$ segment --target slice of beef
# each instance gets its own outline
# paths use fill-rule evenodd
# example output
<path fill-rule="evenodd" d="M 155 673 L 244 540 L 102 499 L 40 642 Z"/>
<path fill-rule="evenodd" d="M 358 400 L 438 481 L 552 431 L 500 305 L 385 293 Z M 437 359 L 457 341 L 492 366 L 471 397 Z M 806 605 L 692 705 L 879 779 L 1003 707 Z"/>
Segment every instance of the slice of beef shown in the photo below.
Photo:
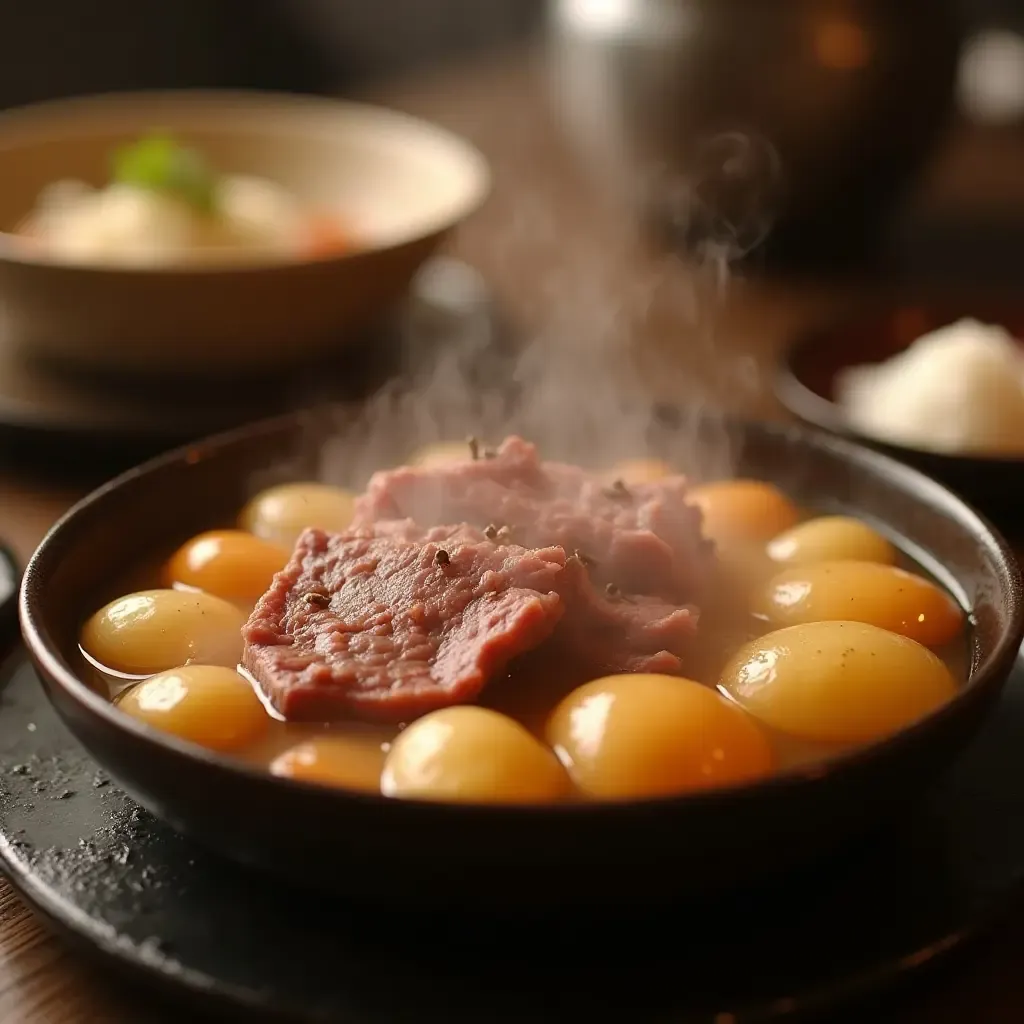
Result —
<path fill-rule="evenodd" d="M 589 668 L 596 673 L 639 671 L 679 674 L 682 670 L 680 655 L 685 655 L 695 636 L 698 620 L 697 610 L 689 606 L 679 606 L 654 596 L 625 594 L 614 585 L 603 588 L 596 586 L 584 567 L 575 559 L 570 558 L 560 580 L 559 591 L 565 604 L 566 612 L 556 631 L 555 640 L 566 657 Z"/>
<path fill-rule="evenodd" d="M 576 466 L 541 461 L 534 445 L 512 436 L 489 458 L 434 467 L 405 466 L 375 474 L 356 505 L 356 522 L 367 524 L 384 520 L 411 519 L 425 527 L 438 524 L 467 522 L 483 528 L 489 525 L 506 531 L 498 536 L 527 547 L 558 545 L 569 553 L 579 550 L 591 563 L 597 582 L 611 582 L 626 591 L 657 594 L 684 601 L 698 593 L 710 563 L 711 551 L 701 538 L 699 510 L 687 503 L 687 483 L 682 475 L 628 487 L 609 486 L 605 480 Z"/>
<path fill-rule="evenodd" d="M 405 721 L 440 707 L 475 699 L 490 678 L 515 656 L 534 648 L 551 635 L 564 611 L 556 586 L 564 570 L 565 552 L 558 547 L 535 550 L 493 543 L 468 526 L 429 531 L 433 539 L 418 538 L 415 524 L 393 523 L 381 531 L 365 528 L 336 536 L 313 528 L 302 533 L 287 567 L 277 575 L 244 628 L 244 664 L 278 712 L 288 719 L 327 721 L 353 716 L 393 722 Z"/>
<path fill-rule="evenodd" d="M 579 556 L 563 555 L 565 569 L 554 579 L 553 586 L 563 601 L 565 613 L 553 637 L 559 653 L 593 672 L 648 671 L 676 674 L 681 671 L 680 659 L 689 649 L 697 629 L 698 611 L 694 606 L 677 604 L 655 596 L 625 593 L 615 584 L 601 584 L 594 579 L 593 570 Z M 409 540 L 431 541 L 449 546 L 458 543 L 482 543 L 488 540 L 482 531 L 466 524 L 422 528 L 412 519 L 384 520 L 373 525 L 375 534 Z"/>

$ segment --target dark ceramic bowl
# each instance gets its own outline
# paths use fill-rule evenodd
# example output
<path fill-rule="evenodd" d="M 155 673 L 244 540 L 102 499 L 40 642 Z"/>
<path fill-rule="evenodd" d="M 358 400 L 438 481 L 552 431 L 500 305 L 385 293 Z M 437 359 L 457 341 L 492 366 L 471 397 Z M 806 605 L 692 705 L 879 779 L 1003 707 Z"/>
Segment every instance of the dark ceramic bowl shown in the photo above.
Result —
<path fill-rule="evenodd" d="M 815 432 L 787 427 L 700 423 L 696 440 L 684 417 L 667 417 L 650 434 L 652 450 L 690 469 L 693 453 L 727 445 L 737 473 L 772 480 L 808 506 L 844 509 L 879 522 L 905 541 L 973 612 L 971 678 L 952 703 L 888 741 L 759 784 L 692 796 L 614 804 L 499 807 L 398 801 L 284 780 L 163 735 L 123 715 L 75 674 L 75 643 L 81 622 L 96 607 L 96 595 L 140 561 L 233 514 L 255 489 L 277 479 L 306 479 L 318 469 L 318 423 L 298 416 L 264 422 L 164 456 L 118 478 L 80 503 L 55 526 L 32 558 L 24 577 L 20 608 L 24 638 L 56 709 L 97 762 L 154 814 L 234 859 L 285 874 L 305 885 L 370 899 L 535 907 L 572 903 L 657 902 L 716 891 L 812 856 L 904 807 L 958 753 L 993 705 L 1015 658 L 1024 628 L 1020 575 L 1011 552 L 987 523 L 938 484 L 878 454 Z M 332 448 L 338 473 L 357 482 L 368 470 L 365 437 L 356 430 Z M 420 438 L 393 419 L 393 447 L 376 458 L 399 460 Z M 328 429 L 353 431 L 341 410 Z"/>
<path fill-rule="evenodd" d="M 911 465 L 948 486 L 991 517 L 1005 531 L 1017 538 L 1024 532 L 1024 518 L 1021 514 L 1024 498 L 1024 458 L 948 454 L 893 444 L 861 433 L 848 422 L 842 408 L 835 401 L 834 383 L 839 372 L 851 366 L 882 362 L 908 347 L 912 342 L 925 333 L 967 317 L 1002 325 L 1017 338 L 1024 338 L 1024 311 L 1016 310 L 911 304 L 885 308 L 860 318 L 810 333 L 798 341 L 785 357 L 776 376 L 776 394 L 789 411 L 806 423 L 860 442 Z"/>

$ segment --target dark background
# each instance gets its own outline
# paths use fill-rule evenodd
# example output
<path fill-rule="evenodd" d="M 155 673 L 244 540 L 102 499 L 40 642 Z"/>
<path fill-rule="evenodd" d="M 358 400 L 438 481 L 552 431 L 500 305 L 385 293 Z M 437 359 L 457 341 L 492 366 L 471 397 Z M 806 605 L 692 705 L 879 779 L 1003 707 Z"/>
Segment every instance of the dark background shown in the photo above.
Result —
<path fill-rule="evenodd" d="M 356 83 L 516 41 L 540 30 L 545 0 L 169 0 L 7 0 L 0 8 L 0 107 L 79 93 L 138 88 L 203 86 L 277 88 L 304 91 L 342 91 Z M 1024 5 L 1018 0 L 959 0 L 965 17 L 973 24 L 1024 28 Z M 754 3 L 783 3 L 787 0 L 750 0 Z"/>
<path fill-rule="evenodd" d="M 275 88 L 302 91 L 338 91 L 359 82 L 509 42 L 528 35 L 543 20 L 543 0 L 170 0 L 166 2 L 119 0 L 10 0 L 0 5 L 0 107 L 74 94 L 127 89 L 194 86 Z"/>
<path fill-rule="evenodd" d="M 277 89 L 355 95 L 390 77 L 511 47 L 542 34 L 546 0 L 134 0 L 8 0 L 0 3 L 0 108 L 69 95 L 119 90 L 192 87 Z M 918 175 L 917 197 L 905 207 L 885 244 L 891 255 L 885 274 L 943 278 L 972 276 L 979 280 L 1019 283 L 1024 254 L 1024 114 L 1020 111 L 1002 124 L 969 126 Z M 1024 36 L 1024 0 L 951 0 L 960 7 L 965 38 L 983 28 L 1006 28 Z M 784 7 L 790 0 L 747 0 L 751 4 Z"/>

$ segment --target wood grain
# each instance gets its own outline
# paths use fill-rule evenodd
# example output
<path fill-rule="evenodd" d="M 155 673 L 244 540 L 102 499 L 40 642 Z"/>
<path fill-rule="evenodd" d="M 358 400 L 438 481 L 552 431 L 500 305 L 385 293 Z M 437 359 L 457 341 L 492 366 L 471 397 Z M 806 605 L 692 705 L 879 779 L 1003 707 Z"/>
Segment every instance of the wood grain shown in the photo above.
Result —
<path fill-rule="evenodd" d="M 723 284 L 715 267 L 693 268 L 651 247 L 636 231 L 622 198 L 608 194 L 573 153 L 551 107 L 543 62 L 535 56 L 512 55 L 453 72 L 399 83 L 374 98 L 439 121 L 474 140 L 494 163 L 495 191 L 492 200 L 462 231 L 452 250 L 482 270 L 522 330 L 578 359 L 629 338 L 641 379 L 661 397 L 679 397 L 678 389 L 695 387 L 746 412 L 778 415 L 767 381 L 780 347 L 799 329 L 865 300 L 864 291 Z M 197 1018 L 167 1008 L 155 998 L 137 995 L 50 934 L 0 880 L 0 1023 L 5 1024 L 137 1024 Z M 998 1024 L 1024 1019 L 1024 914 L 1020 914 L 967 955 L 941 964 L 906 992 L 887 994 L 879 1005 L 846 1016 L 851 1021 Z M 58 484 L 42 485 L 0 470 L 0 532 L 22 560 L 77 494 Z"/>

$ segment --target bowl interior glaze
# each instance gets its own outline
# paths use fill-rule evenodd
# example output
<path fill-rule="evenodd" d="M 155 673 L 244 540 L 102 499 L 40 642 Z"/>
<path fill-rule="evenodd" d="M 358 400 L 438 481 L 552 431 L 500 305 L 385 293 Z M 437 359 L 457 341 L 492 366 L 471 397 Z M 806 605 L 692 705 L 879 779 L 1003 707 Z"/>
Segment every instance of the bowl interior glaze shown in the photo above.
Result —
<path fill-rule="evenodd" d="M 461 217 L 487 184 L 482 158 L 468 145 L 440 128 L 399 113 L 360 104 L 298 96 L 198 91 L 103 95 L 45 103 L 0 114 L 0 153 L 5 157 L 0 177 L 0 229 L 7 234 L 28 213 L 46 184 L 74 177 L 99 188 L 109 179 L 113 151 L 157 129 L 200 150 L 221 173 L 263 176 L 282 185 L 316 209 L 335 211 L 365 248 L 395 246 L 437 231 Z M 0 234 L 0 240 L 10 256 L 10 239 Z"/>

